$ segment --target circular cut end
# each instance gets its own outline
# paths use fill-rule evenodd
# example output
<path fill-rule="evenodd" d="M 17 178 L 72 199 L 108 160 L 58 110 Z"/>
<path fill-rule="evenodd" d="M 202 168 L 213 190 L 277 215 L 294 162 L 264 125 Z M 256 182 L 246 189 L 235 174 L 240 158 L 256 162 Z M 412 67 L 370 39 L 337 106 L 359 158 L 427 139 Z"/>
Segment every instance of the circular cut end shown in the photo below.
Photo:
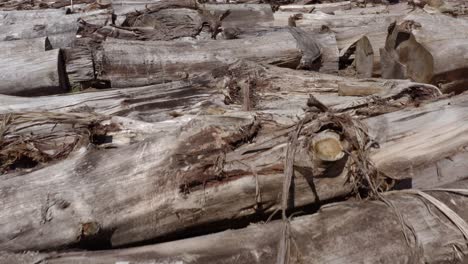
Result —
<path fill-rule="evenodd" d="M 336 161 L 341 159 L 344 157 L 344 153 L 343 148 L 341 144 L 339 135 L 334 132 L 328 131 L 324 131 L 319 134 L 313 139 L 312 146 L 313 151 L 316 157 L 323 161 Z"/>

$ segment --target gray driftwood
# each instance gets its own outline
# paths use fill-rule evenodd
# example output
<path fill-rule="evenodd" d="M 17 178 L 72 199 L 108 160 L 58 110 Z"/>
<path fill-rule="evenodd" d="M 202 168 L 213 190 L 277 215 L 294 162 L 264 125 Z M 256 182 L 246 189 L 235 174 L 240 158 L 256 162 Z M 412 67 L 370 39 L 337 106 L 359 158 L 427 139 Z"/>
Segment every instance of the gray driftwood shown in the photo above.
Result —
<path fill-rule="evenodd" d="M 26 53 L 4 57 L 0 57 L 0 87 L 0 93 L 3 94 L 28 96 L 41 95 L 45 95 L 61 93 L 68 91 L 69 87 L 68 78 L 66 73 L 64 59 L 60 49 L 33 53 Z"/>
<path fill-rule="evenodd" d="M 104 25 L 112 22 L 111 14 L 104 10 L 100 11 L 96 11 L 80 14 L 71 14 L 67 15 L 56 12 L 45 12 L 43 16 L 34 17 L 11 21 L 4 25 L 0 26 L 0 41 L 9 40 L 29 39 L 43 37 L 48 37 L 53 48 L 63 48 L 71 45 L 75 39 L 75 36 L 79 27 L 78 19 L 81 18 L 91 23 L 103 26 Z"/>
<path fill-rule="evenodd" d="M 2 53 L 2 57 L 5 56 L 15 55 L 25 53 L 31 53 L 42 52 L 53 49 L 47 37 L 42 37 L 40 38 L 30 39 L 26 40 L 6 41 L 0 41 L 0 49 Z"/>
<path fill-rule="evenodd" d="M 238 59 L 244 59 L 286 67 L 294 68 L 299 67 L 308 67 L 314 63 L 320 55 L 320 50 L 316 42 L 300 29 L 292 29 L 291 32 L 278 32 L 255 38 L 234 40 L 206 41 L 160 42 L 136 41 L 125 41 L 114 39 L 108 39 L 104 42 L 98 78 L 111 81 L 112 87 L 120 87 L 139 86 L 187 78 L 213 71 L 225 65 L 229 65 Z"/>
<path fill-rule="evenodd" d="M 18 172 L 11 172 L 0 177 L 0 188 L 7 191 L 2 191 L 2 208 L 12 208 L 0 215 L 0 221 L 9 224 L 1 226 L 1 249 L 15 251 L 49 249 L 103 239 L 112 246 L 125 245 L 171 234 L 177 234 L 208 224 L 229 219 L 232 223 L 241 217 L 271 213 L 281 205 L 279 195 L 282 187 L 284 159 L 289 134 L 294 128 L 297 119 L 270 111 L 244 112 L 212 108 L 203 114 L 185 115 L 163 122 L 152 124 L 130 120 L 112 119 L 109 126 L 115 128 L 107 136 L 120 133 L 129 139 L 116 136 L 114 145 L 112 140 L 93 146 L 80 146 L 65 159 L 16 177 Z M 326 163 L 320 162 L 320 148 L 311 148 L 309 142 L 316 142 L 321 130 L 332 121 L 337 128 L 346 126 L 329 114 L 320 114 L 304 126 L 295 160 L 295 206 L 309 205 L 348 194 L 355 188 L 349 180 L 357 175 L 350 169 L 355 160 L 345 155 L 336 162 Z M 406 156 L 412 159 L 406 164 L 395 158 L 393 167 L 398 165 L 400 170 L 424 160 L 436 161 L 445 159 L 447 151 L 458 152 L 464 143 L 462 138 L 450 137 L 450 143 L 443 147 L 436 141 L 427 140 L 438 136 L 439 131 L 419 125 L 412 130 L 424 144 L 420 148 L 431 148 L 432 152 L 424 154 L 416 148 Z M 407 143 L 403 140 L 392 142 L 401 132 L 389 130 L 388 134 L 379 141 L 381 148 L 372 153 L 370 159 L 387 174 L 389 163 L 381 163 L 380 157 Z M 442 120 L 446 120 L 445 114 L 454 116 L 448 109 L 463 109 L 466 95 L 447 106 L 436 103 L 427 105 L 427 109 L 412 109 L 410 117 L 416 125 L 422 123 L 426 118 L 420 112 L 438 112 Z M 400 119 L 395 120 L 388 114 L 389 125 L 368 121 L 370 131 L 397 125 Z M 339 142 L 347 152 L 354 152 L 356 146 L 347 144 L 347 136 L 343 135 Z M 426 171 L 413 169 L 407 177 L 425 177 Z M 8 135 L 26 133 L 12 126 Z M 138 130 L 154 133 L 154 137 L 139 136 Z M 458 172 L 464 172 L 463 163 L 457 162 Z M 69 192 L 67 184 L 73 184 L 75 192 Z M 463 127 L 456 127 L 457 133 L 465 133 Z M 447 175 L 447 180 L 459 177 L 455 174 Z M 409 111 L 398 111 L 393 114 L 403 115 Z M 104 150 L 99 145 L 115 147 Z M 87 175 L 84 180 L 78 175 Z M 26 203 L 27 207 L 19 206 Z"/>
<path fill-rule="evenodd" d="M 460 228 L 437 207 L 419 194 L 402 191 L 384 195 L 386 201 L 369 201 L 336 203 L 322 208 L 318 213 L 295 218 L 290 223 L 289 251 L 286 258 L 289 263 L 328 263 L 332 264 L 351 263 L 425 263 L 432 264 L 448 262 L 455 263 L 465 263 L 468 251 L 465 238 Z M 133 248 L 103 251 L 38 254 L 18 254 L 0 253 L 0 258 L 12 264 L 32 264 L 42 260 L 52 264 L 76 264 L 80 263 L 101 264 L 127 263 L 131 264 L 154 263 L 181 263 L 185 264 L 206 263 L 274 263 L 279 253 L 278 246 L 285 224 L 279 220 L 268 223 L 253 224 L 240 230 L 231 230 L 215 234 L 159 244 Z M 468 221 L 468 201 L 466 196 L 461 193 L 446 191 L 426 191 L 425 193 L 436 199 L 458 215 L 462 221 Z M 468 182 L 465 180 L 445 187 L 467 190 Z"/>

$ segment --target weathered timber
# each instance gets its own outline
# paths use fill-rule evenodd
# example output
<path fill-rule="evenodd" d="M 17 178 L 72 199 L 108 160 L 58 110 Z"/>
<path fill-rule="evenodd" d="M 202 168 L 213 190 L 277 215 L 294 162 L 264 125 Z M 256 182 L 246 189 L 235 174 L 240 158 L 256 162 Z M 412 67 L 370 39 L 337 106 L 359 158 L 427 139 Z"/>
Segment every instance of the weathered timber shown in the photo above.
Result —
<path fill-rule="evenodd" d="M 351 9 L 351 1 L 339 1 L 341 2 L 331 3 L 316 4 L 304 5 L 284 5 L 279 7 L 279 11 L 286 12 L 312 13 L 318 11 L 329 14 L 335 14 L 333 13 L 339 10 Z"/>
<path fill-rule="evenodd" d="M 124 41 L 116 39 L 108 39 L 104 42 L 100 68 L 98 78 L 110 81 L 113 87 L 122 87 L 139 86 L 183 79 L 212 71 L 224 65 L 232 63 L 238 59 L 246 59 L 258 62 L 293 68 L 310 65 L 320 56 L 320 52 L 315 41 L 304 32 L 298 29 L 294 29 L 290 32 L 278 32 L 255 38 L 233 40 L 205 41 L 156 42 L 142 41 Z"/>
<path fill-rule="evenodd" d="M 15 11 L 22 10 L 20 11 L 40 10 L 40 12 L 54 11 L 53 9 L 63 8 L 64 7 L 70 5 L 70 1 L 66 0 L 48 1 L 41 1 L 43 0 L 35 1 L 13 0 L 9 1 L 5 1 L 0 4 L 0 10 L 5 11 Z M 91 0 L 74 0 L 73 3 L 77 5 L 89 3 L 90 4 L 95 2 Z"/>
<path fill-rule="evenodd" d="M 452 92 L 460 93 L 466 90 L 468 65 L 464 57 L 467 51 L 468 43 L 468 38 L 466 32 L 468 25 L 468 21 L 438 14 L 413 14 L 406 17 L 395 26 L 388 35 L 385 47 L 386 58 L 382 58 L 383 78 L 410 78 L 415 81 L 439 85 L 443 91 L 447 93 Z"/>
<path fill-rule="evenodd" d="M 304 26 L 304 27 L 321 28 L 322 26 L 326 26 L 332 29 L 337 28 L 347 28 L 360 27 L 370 25 L 384 21 L 390 18 L 395 18 L 401 16 L 401 14 L 395 13 L 375 15 L 376 14 L 360 15 L 331 15 L 320 12 L 316 13 L 308 14 L 300 14 L 299 19 L 296 20 L 296 25 L 301 27 Z M 291 15 L 290 12 L 275 12 L 274 15 L 275 20 L 272 25 L 279 26 L 284 26 L 288 25 L 288 20 Z"/>
<path fill-rule="evenodd" d="M 92 148 L 76 150 L 66 159 L 14 178 L 15 173 L 9 173 L 0 177 L 0 188 L 16 191 L 2 192 L 3 208 L 12 208 L 0 216 L 2 239 L 0 244 L 1 250 L 43 249 L 77 245 L 80 241 L 105 239 L 112 246 L 123 245 L 187 231 L 199 226 L 229 219 L 234 222 L 240 218 L 275 211 L 280 205 L 279 193 L 282 186 L 284 161 L 289 133 L 294 129 L 295 119 L 273 113 L 228 111 L 221 115 L 187 115 L 153 125 L 166 127 L 157 136 L 112 149 L 98 150 Z M 348 194 L 354 189 L 348 178 L 354 175 L 349 169 L 354 160 L 345 155 L 341 160 L 327 164 L 327 169 L 316 167 L 310 145 L 325 128 L 339 134 L 345 153 L 355 151 L 346 141 L 353 139 L 339 132 L 343 129 L 356 132 L 350 123 L 342 123 L 341 119 L 328 114 L 320 114 L 304 125 L 300 138 L 295 161 L 295 206 L 309 205 Z M 432 162 L 445 159 L 445 152 L 435 150 L 439 142 L 427 140 L 435 136 L 421 126 L 413 131 L 425 137 L 423 148 L 430 147 L 434 152 L 417 152 L 407 164 L 413 164 L 430 157 Z M 445 114 L 454 115 L 436 103 L 427 106 L 433 112 L 438 112 L 442 120 L 446 119 Z M 462 139 L 451 138 L 451 142 L 445 146 L 444 150 L 458 151 Z M 413 123 L 421 123 L 421 110 L 417 108 L 411 110 Z M 459 102 L 451 101 L 450 109 L 461 108 L 468 97 L 462 96 Z M 380 153 L 385 152 L 384 142 L 380 140 L 381 148 L 371 155 L 371 160 Z M 88 226 L 99 227 L 89 234 L 79 235 Z M 410 177 L 426 177 L 417 170 L 412 170 Z M 49 208 L 46 220 L 40 217 L 44 207 Z M 56 206 L 63 200 L 70 205 L 65 209 Z M 27 209 L 16 210 L 23 201 L 28 203 Z M 379 131 L 383 124 L 377 122 L 375 126 L 368 128 Z M 85 173 L 87 181 L 77 181 L 78 176 Z M 72 184 L 76 192 L 69 193 L 67 184 Z M 402 169 L 404 164 L 395 159 L 396 164 Z M 19 234 L 15 230 L 29 230 Z M 456 127 L 463 134 L 464 128 Z M 27 186 L 18 182 L 28 181 Z"/>
<path fill-rule="evenodd" d="M 270 4 L 216 4 L 212 5 L 208 4 L 204 4 L 199 7 L 202 11 L 214 14 L 221 14 L 229 10 L 229 14 L 222 21 L 222 27 L 243 27 L 254 26 L 258 25 L 262 23 L 270 22 L 274 19 L 272 10 Z"/>
<path fill-rule="evenodd" d="M 80 90 L 95 79 L 94 63 L 92 50 L 87 47 L 79 47 L 67 48 L 63 49 L 65 58 L 66 70 L 71 88 L 71 90 Z"/>
<path fill-rule="evenodd" d="M 25 53 L 31 53 L 42 52 L 47 51 L 52 49 L 50 42 L 47 37 L 38 38 L 25 40 L 7 41 L 0 41 L 0 49 L 2 53 L 2 57 L 20 54 Z"/>
<path fill-rule="evenodd" d="M 45 95 L 61 93 L 68 91 L 69 87 L 68 78 L 66 74 L 64 59 L 61 51 L 57 49 L 43 52 L 21 54 L 4 57 L 0 57 L 0 79 L 2 80 L 0 84 L 0 93 L 3 94 L 28 96 L 41 95 Z"/>
<path fill-rule="evenodd" d="M 112 4 L 112 8 L 115 15 L 119 16 L 129 14 L 129 15 L 136 14 L 147 9 L 151 9 L 153 12 L 165 9 L 180 8 L 187 8 L 196 9 L 198 4 L 196 1 L 192 0 L 111 0 Z"/>
<path fill-rule="evenodd" d="M 193 37 L 201 33 L 203 27 L 207 26 L 214 39 L 219 32 L 220 28 L 248 28 L 256 26 L 262 23 L 273 21 L 273 14 L 270 5 L 262 4 L 264 5 L 223 4 L 219 5 L 205 4 L 196 5 L 191 2 L 187 3 L 183 1 L 182 3 L 176 2 L 172 4 L 159 4 L 153 5 L 147 8 L 145 7 L 140 11 L 134 12 L 124 17 L 117 17 L 117 24 L 128 27 L 148 27 L 153 29 L 153 31 L 160 31 L 162 35 L 169 35 L 165 38 L 159 37 L 159 39 L 153 38 L 151 40 L 162 40 L 183 37 Z"/>
<path fill-rule="evenodd" d="M 102 26 L 112 22 L 112 15 L 104 10 L 77 14 L 72 14 L 66 15 L 52 11 L 50 14 L 41 16 L 34 18 L 19 20 L 14 23 L 10 23 L 0 26 L 0 41 L 11 40 L 30 39 L 42 37 L 48 37 L 53 48 L 61 48 L 71 46 L 75 39 L 75 36 L 79 27 L 79 23 L 76 21 L 80 18 L 90 23 Z"/>
<path fill-rule="evenodd" d="M 425 100 L 430 94 L 437 96 L 437 88 L 399 80 L 379 80 L 375 79 L 361 80 L 340 77 L 313 72 L 293 70 L 267 65 L 258 65 L 254 63 L 239 63 L 219 69 L 210 76 L 203 76 L 199 78 L 182 81 L 128 89 L 118 89 L 103 91 L 85 92 L 77 94 L 31 98 L 23 98 L 7 96 L 0 96 L 0 113 L 32 111 L 76 112 L 85 110 L 107 115 L 115 115 L 131 117 L 135 119 L 151 122 L 167 120 L 179 116 L 217 112 L 221 113 L 244 104 L 245 99 L 242 91 L 248 88 L 250 96 L 249 109 L 268 112 L 280 112 L 285 115 L 292 117 L 304 115 L 304 109 L 310 93 L 331 109 L 342 112 L 366 107 L 380 101 L 389 104 L 393 102 L 401 107 L 411 105 L 411 100 L 401 101 L 397 98 L 405 98 L 409 96 L 417 102 Z M 344 90 L 350 87 L 357 88 L 368 91 L 373 91 L 372 97 L 338 96 Z M 424 92 L 417 92 L 420 88 Z"/>
<path fill-rule="evenodd" d="M 10 11 L 0 11 L 0 25 L 4 26 L 21 23 L 32 19 L 45 18 L 51 17 L 62 16 L 66 15 L 66 12 L 63 10 L 55 10 L 32 10 Z"/>
<path fill-rule="evenodd" d="M 328 263 L 332 264 L 351 263 L 426 263 L 433 264 L 446 262 L 465 263 L 468 252 L 466 241 L 461 229 L 439 208 L 414 191 L 400 191 L 384 195 L 387 202 L 379 201 L 341 202 L 324 207 L 316 214 L 297 217 L 290 222 L 290 244 L 287 263 Z M 103 251 L 38 254 L 39 253 L 20 254 L 0 253 L 0 258 L 12 264 L 27 264 L 36 263 L 42 260 L 52 264 L 73 264 L 83 263 L 96 264 L 131 263 L 181 263 L 185 264 L 206 263 L 274 263 L 278 253 L 278 242 L 283 239 L 281 231 L 284 227 L 284 222 L 274 221 L 267 223 L 253 224 L 243 229 L 227 231 L 215 234 L 142 247 Z M 437 200 L 459 216 L 462 221 L 468 221 L 468 197 L 456 191 L 425 191 L 424 193 Z M 445 187 L 466 191 L 468 184 L 466 180 Z"/>

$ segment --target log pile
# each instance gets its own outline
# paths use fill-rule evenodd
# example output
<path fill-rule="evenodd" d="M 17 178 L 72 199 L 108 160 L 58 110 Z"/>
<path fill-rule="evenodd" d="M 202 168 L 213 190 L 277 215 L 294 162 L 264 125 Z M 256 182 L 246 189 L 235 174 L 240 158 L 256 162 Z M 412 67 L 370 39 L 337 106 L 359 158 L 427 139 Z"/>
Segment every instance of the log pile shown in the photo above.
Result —
<path fill-rule="evenodd" d="M 464 5 L 456 1 L 322 1 L 190 0 L 34 1 L 10 0 L 0 3 L 0 193 L 0 263 L 25 264 L 48 263 L 354 263 L 466 263 L 468 253 L 468 93 L 468 34 Z"/>

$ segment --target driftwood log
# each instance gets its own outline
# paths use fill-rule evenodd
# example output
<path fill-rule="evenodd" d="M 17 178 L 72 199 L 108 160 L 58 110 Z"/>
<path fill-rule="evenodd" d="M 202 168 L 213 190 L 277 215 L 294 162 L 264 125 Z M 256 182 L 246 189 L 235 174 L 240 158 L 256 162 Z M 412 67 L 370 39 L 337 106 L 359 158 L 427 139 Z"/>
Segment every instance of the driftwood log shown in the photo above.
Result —
<path fill-rule="evenodd" d="M 291 31 L 274 33 L 255 38 L 234 40 L 214 41 L 155 42 L 141 41 L 124 41 L 116 39 L 108 39 L 104 42 L 101 60 L 102 64 L 98 73 L 98 78 L 110 81 L 113 87 L 122 87 L 139 86 L 183 79 L 212 71 L 224 65 L 228 65 L 239 59 L 246 59 L 258 62 L 293 68 L 302 67 L 311 67 L 321 54 L 317 43 L 304 32 L 299 29 L 291 29 Z"/>
<path fill-rule="evenodd" d="M 416 14 L 406 17 L 392 29 L 388 36 L 384 51 L 385 55 L 382 59 L 383 75 L 384 78 L 410 78 L 415 81 L 435 84 L 441 87 L 442 91 L 459 93 L 465 91 L 468 83 L 467 72 L 468 67 L 466 59 L 464 59 L 468 45 L 468 38 L 466 32 L 468 21 L 438 14 Z M 448 27 L 453 30 L 447 30 Z"/>
<path fill-rule="evenodd" d="M 375 14 L 353 15 L 332 15 L 326 14 L 322 12 L 318 12 L 314 14 L 300 14 L 299 19 L 296 20 L 296 25 L 302 27 L 322 28 L 320 27 L 325 26 L 332 28 L 351 28 L 372 25 L 376 23 L 401 16 L 402 15 L 397 13 L 381 14 L 377 16 Z M 288 21 L 291 14 L 290 12 L 275 12 L 274 15 L 275 20 L 272 25 L 279 26 L 284 26 L 288 25 Z"/>
<path fill-rule="evenodd" d="M 384 195 L 385 201 L 369 201 L 336 203 L 322 208 L 318 213 L 295 218 L 289 224 L 289 236 L 284 238 L 285 222 L 275 221 L 268 223 L 253 224 L 244 229 L 227 231 L 215 234 L 148 246 L 106 251 L 39 254 L 35 253 L 22 254 L 0 253 L 0 260 L 13 264 L 30 264 L 45 261 L 51 264 L 73 264 L 83 263 L 98 264 L 129 263 L 133 264 L 144 263 L 182 263 L 186 264 L 203 263 L 274 263 L 278 255 L 282 254 L 278 249 L 279 240 L 287 239 L 289 243 L 286 258 L 289 263 L 415 263 L 465 263 L 468 252 L 463 226 L 457 226 L 457 216 L 465 226 L 468 219 L 468 201 L 466 196 L 468 185 L 466 180 L 445 187 L 455 189 L 445 189 L 437 191 L 408 191 L 394 192 Z"/>
<path fill-rule="evenodd" d="M 57 49 L 48 51 L 32 53 L 26 53 L 4 57 L 0 57 L 0 87 L 0 93 L 3 94 L 28 96 L 41 95 L 45 95 L 61 93 L 68 91 L 69 87 L 68 78 L 66 73 L 64 59 L 61 50 Z"/>
<path fill-rule="evenodd" d="M 314 95 L 318 100 L 334 111 L 340 112 L 347 111 L 352 111 L 374 105 L 378 108 L 377 102 L 382 101 L 386 104 L 380 111 L 370 115 L 398 110 L 405 106 L 411 106 L 411 101 L 418 102 L 437 93 L 437 88 L 427 85 L 398 80 L 385 80 L 371 79 L 363 80 L 347 78 L 307 71 L 294 70 L 268 65 L 260 65 L 253 63 L 239 62 L 228 67 L 220 68 L 208 75 L 182 81 L 129 89 L 125 88 L 65 95 L 31 98 L 4 96 L 0 96 L 0 113 L 40 111 L 67 112 L 79 112 L 85 110 L 107 115 L 116 115 L 129 117 L 148 122 L 154 122 L 168 120 L 178 116 L 200 114 L 211 111 L 209 108 L 221 108 L 217 111 L 234 110 L 247 101 L 247 107 L 252 110 L 257 110 L 279 112 L 292 118 L 296 116 L 303 116 L 305 111 L 304 107 L 307 103 L 310 94 Z M 243 90 L 249 90 L 249 96 L 244 96 Z M 416 91 L 422 88 L 423 92 Z M 357 114 L 366 116 L 365 113 Z M 367 97 L 361 96 L 372 95 Z"/>
<path fill-rule="evenodd" d="M 279 207 L 279 196 L 282 184 L 284 157 L 289 134 L 294 128 L 295 121 L 286 116 L 261 111 L 256 113 L 233 111 L 219 111 L 194 116 L 186 115 L 164 122 L 151 124 L 114 119 L 109 126 L 127 136 L 135 135 L 132 140 L 116 140 L 134 144 L 115 144 L 113 149 L 104 149 L 97 147 L 80 147 L 66 159 L 32 171 L 19 177 L 14 177 L 14 172 L 1 176 L 2 193 L 3 208 L 13 208 L 0 216 L 1 221 L 9 224 L 2 226 L 1 232 L 4 239 L 0 244 L 3 250 L 48 249 L 99 241 L 107 245 L 117 246 L 139 242 L 167 235 L 179 234 L 198 227 L 208 231 L 206 225 L 229 219 L 233 221 L 247 216 L 268 214 Z M 303 126 L 295 161 L 295 206 L 304 206 L 348 194 L 355 188 L 349 179 L 357 175 L 350 169 L 355 160 L 345 155 L 336 162 L 325 163 L 319 147 L 310 148 L 308 142 L 317 142 L 323 130 L 340 135 L 339 131 L 353 124 L 328 114 L 318 114 L 317 118 Z M 445 159 L 448 150 L 456 154 L 464 143 L 462 138 L 450 137 L 451 142 L 442 148 L 438 142 L 426 139 L 437 137 L 438 129 L 432 134 L 423 125 L 413 129 L 414 133 L 427 137 L 420 149 L 431 148 L 432 153 L 422 152 L 416 148 L 407 155 L 409 167 L 430 158 L 431 162 Z M 421 109 L 413 109 L 407 120 L 412 119 L 415 124 L 421 124 L 425 118 L 422 112 L 439 112 L 442 121 L 446 119 L 445 114 L 454 116 L 448 109 L 462 108 L 467 96 L 461 96 L 459 102 L 452 100 L 450 105 L 430 104 Z M 378 171 L 381 161 L 377 158 L 388 150 L 384 147 L 387 141 L 390 154 L 402 140 L 393 140 L 402 132 L 389 130 L 389 134 L 379 141 L 381 148 L 372 153 L 370 160 L 374 162 Z M 353 152 L 356 145 L 348 143 L 347 131 L 332 142 L 342 145 L 343 151 Z M 142 141 L 136 132 L 141 125 L 140 130 L 154 131 L 155 136 Z M 407 177 L 426 177 L 416 166 Z M 375 132 L 386 125 L 376 122 L 368 124 L 370 130 Z M 395 158 L 395 165 L 402 171 L 405 164 Z M 65 183 L 75 186 L 75 192 L 69 193 Z M 90 226 L 99 228 L 92 232 L 85 231 L 85 235 L 79 235 Z M 387 125 L 393 127 L 400 122 L 398 118 Z M 112 147 L 111 133 L 105 142 Z M 86 175 L 87 180 L 81 181 L 78 175 Z M 463 127 L 457 127 L 458 133 L 465 133 Z M 29 204 L 27 208 L 18 206 L 22 202 Z M 130 129 L 123 127 L 125 123 L 131 124 Z M 27 186 L 18 182 L 28 181 Z M 383 163 L 384 170 L 389 163 Z M 448 179 L 457 175 L 447 175 Z M 11 134 L 15 134 L 13 125 Z M 62 203 L 68 204 L 64 209 Z M 331 156 L 342 156 L 338 153 Z M 13 230 L 29 230 L 20 232 Z"/>
<path fill-rule="evenodd" d="M 0 41 L 10 40 L 33 39 L 33 38 L 48 37 L 53 48 L 61 48 L 71 46 L 75 39 L 75 36 L 79 27 L 79 23 L 76 21 L 80 18 L 88 22 L 102 26 L 112 22 L 111 14 L 106 11 L 101 10 L 80 14 L 72 14 L 66 15 L 62 12 L 45 12 L 35 17 L 34 13 L 40 13 L 43 11 L 26 11 L 26 14 L 13 15 L 13 16 L 24 17 L 24 19 L 12 20 L 6 19 L 7 23 L 5 24 L 0 24 Z M 7 13 L 16 13 L 14 11 L 10 11 Z M 20 13 L 25 11 L 16 11 Z"/>
<path fill-rule="evenodd" d="M 50 50 L 53 48 L 50 42 L 47 37 L 38 38 L 25 40 L 7 41 L 0 41 L 0 48 L 3 56 L 8 56 L 20 54 L 25 53 L 34 53 L 38 52 L 38 53 Z"/>
<path fill-rule="evenodd" d="M 330 3 L 319 4 L 299 5 L 284 5 L 279 7 L 279 11 L 286 12 L 312 13 L 318 11 L 329 14 L 334 14 L 335 11 L 347 9 L 351 9 L 352 5 L 351 6 L 351 1 L 338 1 L 340 2 Z"/>

